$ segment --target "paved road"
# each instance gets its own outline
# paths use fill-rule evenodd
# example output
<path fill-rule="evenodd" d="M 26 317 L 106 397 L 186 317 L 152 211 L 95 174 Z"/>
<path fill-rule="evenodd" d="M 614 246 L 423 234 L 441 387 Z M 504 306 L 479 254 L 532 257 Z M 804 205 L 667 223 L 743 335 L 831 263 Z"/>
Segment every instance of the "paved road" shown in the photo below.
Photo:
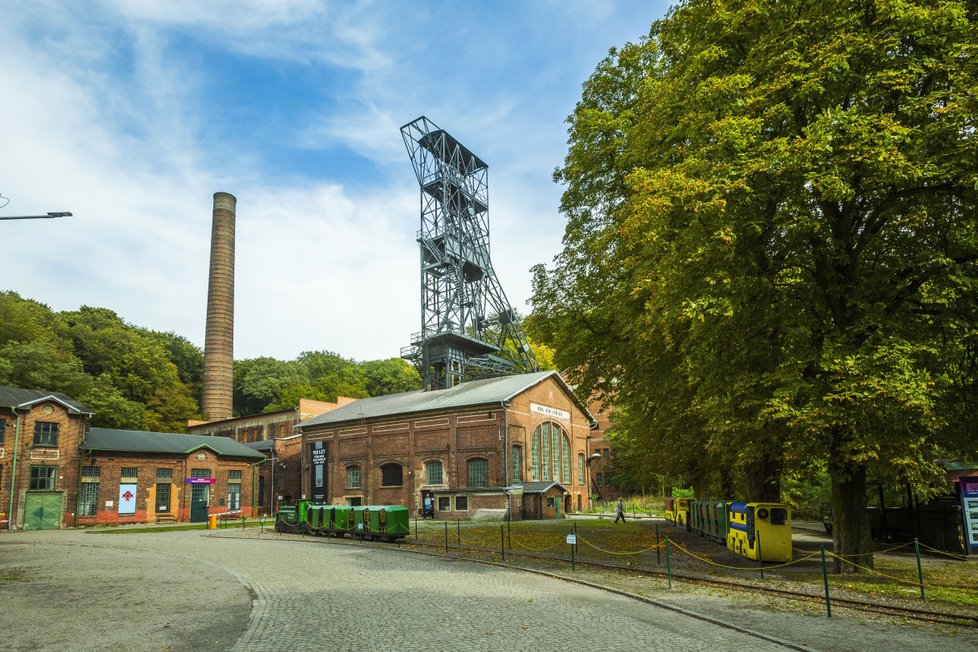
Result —
<path fill-rule="evenodd" d="M 96 534 L 72 531 L 0 534 L 0 648 L 12 650 L 300 650 L 322 648 L 333 650 L 556 650 L 713 650 L 747 646 L 753 650 L 785 649 L 777 645 L 598 590 L 533 575 L 435 557 L 344 545 L 329 545 L 316 539 L 295 540 L 270 533 L 260 538 L 213 537 L 199 531 L 152 534 Z"/>

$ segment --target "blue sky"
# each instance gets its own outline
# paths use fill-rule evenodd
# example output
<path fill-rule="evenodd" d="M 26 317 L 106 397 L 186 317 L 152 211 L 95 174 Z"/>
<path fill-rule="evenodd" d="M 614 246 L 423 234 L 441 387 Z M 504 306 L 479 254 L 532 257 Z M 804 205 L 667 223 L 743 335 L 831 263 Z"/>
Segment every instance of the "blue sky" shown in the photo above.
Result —
<path fill-rule="evenodd" d="M 212 195 L 221 190 L 237 196 L 235 359 L 267 355 L 289 360 L 304 350 L 329 350 L 361 360 L 394 357 L 420 327 L 419 264 L 415 236 L 420 220 L 417 184 L 399 132 L 400 126 L 424 114 L 488 163 L 493 265 L 512 304 L 525 312 L 532 264 L 550 261 L 559 250 L 565 221 L 557 209 L 561 190 L 550 178 L 566 152 L 566 119 L 580 96 L 581 86 L 610 48 L 639 40 L 667 9 L 665 2 L 615 1 L 464 2 L 172 1 L 59 2 L 10 0 L 0 4 L 0 194 L 9 199 L 0 216 L 71 210 L 75 217 L 58 220 L 0 221 L 0 286 L 60 310 L 86 305 L 109 307 L 132 324 L 179 334 L 203 344 Z"/>

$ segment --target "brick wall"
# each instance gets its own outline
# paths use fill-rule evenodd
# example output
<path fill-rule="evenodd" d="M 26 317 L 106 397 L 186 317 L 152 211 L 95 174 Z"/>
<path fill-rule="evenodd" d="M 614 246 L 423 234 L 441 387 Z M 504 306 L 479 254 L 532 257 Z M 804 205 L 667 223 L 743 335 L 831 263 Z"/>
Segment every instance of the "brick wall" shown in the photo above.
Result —
<path fill-rule="evenodd" d="M 64 406 L 57 402 L 45 402 L 20 411 L 20 434 L 16 454 L 16 478 L 13 477 L 17 423 L 17 414 L 6 408 L 0 408 L 0 417 L 4 422 L 4 434 L 0 457 L 0 513 L 4 514 L 0 521 L 12 520 L 14 527 L 23 528 L 23 512 L 30 481 L 32 467 L 56 467 L 53 491 L 61 494 L 62 515 L 61 527 L 72 525 L 77 497 L 78 470 L 77 455 L 87 424 L 87 417 L 83 415 L 71 415 Z M 35 425 L 39 423 L 57 424 L 57 446 L 34 445 Z M 13 478 L 14 486 L 13 510 L 11 512 L 11 482 Z"/>
<path fill-rule="evenodd" d="M 544 422 L 558 424 L 570 442 L 568 480 L 557 479 L 570 490 L 572 510 L 587 502 L 586 474 L 582 478 L 578 471 L 578 455 L 588 455 L 587 443 L 590 425 L 587 417 L 557 380 L 548 378 L 513 399 L 506 409 L 499 405 L 473 406 L 447 411 L 389 416 L 365 421 L 355 421 L 306 427 L 303 434 L 302 495 L 311 496 L 311 479 L 308 464 L 313 443 L 320 440 L 326 445 L 326 490 L 328 502 L 339 505 L 358 500 L 365 504 L 399 504 L 415 511 L 421 507 L 422 492 L 473 488 L 470 476 L 470 461 L 485 460 L 488 485 L 499 489 L 512 481 L 510 453 L 512 445 L 522 446 L 522 470 L 523 481 L 531 480 L 531 435 Z M 401 485 L 385 486 L 382 482 L 382 466 L 394 463 L 402 468 Z M 442 464 L 442 484 L 428 484 L 424 466 L 433 462 Z M 505 494 L 485 492 L 486 507 L 495 508 L 505 507 Z M 359 468 L 359 487 L 351 486 L 348 480 L 350 467 Z M 476 509 L 474 499 L 466 513 L 470 516 Z"/>

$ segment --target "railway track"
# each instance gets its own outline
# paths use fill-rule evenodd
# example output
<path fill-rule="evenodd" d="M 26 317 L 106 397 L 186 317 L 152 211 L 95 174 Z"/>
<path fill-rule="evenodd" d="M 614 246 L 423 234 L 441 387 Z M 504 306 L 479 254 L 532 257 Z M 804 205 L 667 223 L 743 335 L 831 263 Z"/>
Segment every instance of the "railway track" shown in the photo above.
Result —
<path fill-rule="evenodd" d="M 938 623 L 970 628 L 978 628 L 978 616 L 967 614 L 945 612 L 898 605 L 886 604 L 832 595 L 830 601 L 832 608 L 846 608 L 884 616 L 901 618 L 930 623 Z M 817 604 L 825 604 L 824 595 L 789 590 L 757 583 L 748 583 L 718 578 L 712 578 L 673 572 L 672 579 L 692 584 L 742 592 L 763 593 L 770 596 Z M 635 566 L 626 566 L 590 560 L 576 559 L 577 565 L 603 570 L 619 572 L 625 571 L 665 579 L 668 575 L 664 570 Z M 510 549 L 505 551 L 507 558 L 511 556 L 554 563 L 569 563 L 566 558 L 517 551 Z M 448 551 L 499 555 L 499 550 L 477 547 L 454 547 Z M 403 540 L 401 545 L 434 549 L 444 552 L 445 548 L 441 545 Z M 518 569 L 523 567 L 510 564 L 504 564 Z"/>

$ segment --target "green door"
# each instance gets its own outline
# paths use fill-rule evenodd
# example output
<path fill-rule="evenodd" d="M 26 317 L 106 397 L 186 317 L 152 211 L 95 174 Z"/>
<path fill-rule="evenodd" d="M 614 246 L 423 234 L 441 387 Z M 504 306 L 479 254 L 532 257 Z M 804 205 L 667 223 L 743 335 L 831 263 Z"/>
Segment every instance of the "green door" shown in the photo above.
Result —
<path fill-rule="evenodd" d="M 63 495 L 59 492 L 27 492 L 25 500 L 25 511 L 24 530 L 34 530 L 59 529 L 62 511 L 61 503 Z"/>
<path fill-rule="evenodd" d="M 205 484 L 195 484 L 191 486 L 191 507 L 190 522 L 205 522 L 208 518 L 209 485 Z"/>

